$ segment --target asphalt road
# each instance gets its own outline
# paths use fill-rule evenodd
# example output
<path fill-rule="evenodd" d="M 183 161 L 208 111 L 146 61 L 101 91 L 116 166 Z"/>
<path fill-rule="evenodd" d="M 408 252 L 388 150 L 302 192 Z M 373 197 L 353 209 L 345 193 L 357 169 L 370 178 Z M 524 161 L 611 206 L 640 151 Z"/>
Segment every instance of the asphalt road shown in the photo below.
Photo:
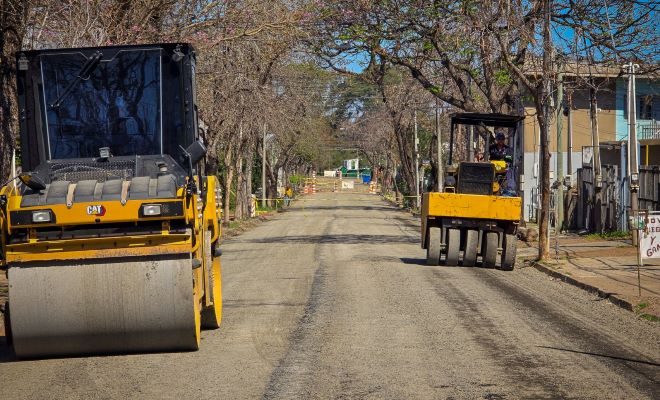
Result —
<path fill-rule="evenodd" d="M 226 241 L 223 246 L 224 318 L 221 330 L 203 332 L 201 350 L 196 352 L 12 361 L 5 348 L 0 350 L 0 396 L 4 399 L 75 399 L 136 398 L 207 399 L 278 398 L 469 399 L 572 398 L 599 399 L 649 399 L 660 394 L 660 329 L 657 323 L 636 319 L 634 315 L 573 287 L 553 280 L 532 268 L 519 268 L 512 272 L 474 268 L 424 266 L 425 253 L 419 246 L 419 221 L 369 195 L 320 193 L 295 203 L 290 210 L 244 234 Z"/>

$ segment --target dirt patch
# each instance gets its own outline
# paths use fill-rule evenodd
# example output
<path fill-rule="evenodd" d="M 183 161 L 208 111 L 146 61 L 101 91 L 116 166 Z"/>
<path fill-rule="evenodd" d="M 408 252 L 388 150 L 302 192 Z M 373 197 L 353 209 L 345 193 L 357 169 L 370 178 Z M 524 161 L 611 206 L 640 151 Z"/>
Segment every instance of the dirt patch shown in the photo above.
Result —
<path fill-rule="evenodd" d="M 271 212 L 259 215 L 257 217 L 239 221 L 232 221 L 231 225 L 227 226 L 223 224 L 222 229 L 222 238 L 224 239 L 237 236 L 257 226 L 262 223 L 271 219 L 279 212 L 283 212 L 281 209 L 277 212 Z"/>

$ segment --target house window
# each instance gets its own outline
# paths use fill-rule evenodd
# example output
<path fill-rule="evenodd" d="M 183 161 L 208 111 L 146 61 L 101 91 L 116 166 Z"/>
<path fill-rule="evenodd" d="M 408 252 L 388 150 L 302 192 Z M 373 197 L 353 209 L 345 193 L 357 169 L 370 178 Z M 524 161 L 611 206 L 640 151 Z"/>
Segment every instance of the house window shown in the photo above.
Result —
<path fill-rule="evenodd" d="M 639 96 L 639 119 L 646 120 L 653 119 L 653 96 Z"/>

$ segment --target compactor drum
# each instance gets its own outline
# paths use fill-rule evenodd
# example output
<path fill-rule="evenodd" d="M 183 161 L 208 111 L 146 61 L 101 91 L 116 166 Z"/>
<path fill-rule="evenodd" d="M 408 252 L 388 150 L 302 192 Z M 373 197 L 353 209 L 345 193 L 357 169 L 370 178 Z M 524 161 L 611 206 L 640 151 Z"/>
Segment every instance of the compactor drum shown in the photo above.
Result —
<path fill-rule="evenodd" d="M 21 136 L 21 165 L 23 172 L 0 190 L 0 207 L 3 259 L 9 281 L 8 330 L 17 357 L 35 357 L 77 354 L 149 351 L 194 350 L 199 346 L 201 328 L 219 328 L 222 313 L 220 252 L 218 247 L 220 210 L 220 195 L 216 177 L 200 175 L 206 149 L 198 134 L 194 73 L 195 57 L 193 48 L 186 44 L 152 45 L 28 51 L 17 54 Z"/>
<path fill-rule="evenodd" d="M 427 265 L 454 265 L 475 266 L 480 260 L 482 266 L 492 268 L 498 266 L 504 270 L 512 270 L 515 264 L 517 244 L 516 234 L 521 215 L 522 202 L 518 194 L 517 164 L 520 154 L 517 150 L 516 129 L 524 117 L 493 114 L 463 113 L 452 115 L 449 158 L 442 192 L 431 192 L 423 194 L 421 220 L 421 245 L 427 252 Z M 474 125 L 484 139 L 484 159 L 453 162 L 454 136 L 458 125 Z"/>

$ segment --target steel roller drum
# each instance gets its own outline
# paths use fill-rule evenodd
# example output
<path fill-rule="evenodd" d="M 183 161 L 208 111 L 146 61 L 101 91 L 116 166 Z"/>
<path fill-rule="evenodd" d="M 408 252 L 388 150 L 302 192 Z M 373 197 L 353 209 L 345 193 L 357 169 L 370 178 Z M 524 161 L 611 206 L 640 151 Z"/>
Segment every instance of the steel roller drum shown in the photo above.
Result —
<path fill-rule="evenodd" d="M 185 350 L 198 349 L 190 254 L 163 257 L 154 256 L 61 262 L 11 264 L 8 270 L 10 315 L 15 353 L 19 357 L 38 357 L 77 354 Z"/>

